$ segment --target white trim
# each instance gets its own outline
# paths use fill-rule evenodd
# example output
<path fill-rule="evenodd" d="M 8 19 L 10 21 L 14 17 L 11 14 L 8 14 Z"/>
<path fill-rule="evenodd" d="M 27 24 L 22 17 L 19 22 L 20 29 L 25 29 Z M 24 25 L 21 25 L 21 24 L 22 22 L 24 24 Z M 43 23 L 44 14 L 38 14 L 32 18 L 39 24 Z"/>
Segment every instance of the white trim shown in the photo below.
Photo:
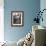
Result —
<path fill-rule="evenodd" d="M 3 4 L 4 0 L 0 0 L 0 42 L 4 42 L 4 2 Z"/>

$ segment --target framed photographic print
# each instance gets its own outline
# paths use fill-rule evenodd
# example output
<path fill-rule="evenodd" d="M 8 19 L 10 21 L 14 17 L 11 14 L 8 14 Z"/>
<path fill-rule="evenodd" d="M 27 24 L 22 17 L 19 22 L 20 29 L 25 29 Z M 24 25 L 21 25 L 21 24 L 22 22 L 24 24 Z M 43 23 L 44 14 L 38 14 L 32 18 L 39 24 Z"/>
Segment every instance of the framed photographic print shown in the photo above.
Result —
<path fill-rule="evenodd" d="M 11 11 L 11 25 L 14 26 L 23 26 L 24 24 L 24 11 Z"/>

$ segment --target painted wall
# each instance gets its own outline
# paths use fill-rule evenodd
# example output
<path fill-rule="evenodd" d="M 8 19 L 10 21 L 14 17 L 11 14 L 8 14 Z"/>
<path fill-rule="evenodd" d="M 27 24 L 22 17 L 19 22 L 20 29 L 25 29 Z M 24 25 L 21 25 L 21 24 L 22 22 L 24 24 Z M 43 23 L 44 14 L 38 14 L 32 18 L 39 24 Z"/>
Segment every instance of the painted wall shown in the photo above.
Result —
<path fill-rule="evenodd" d="M 34 14 L 40 10 L 40 0 L 4 0 L 4 36 L 5 38 L 4 39 L 8 41 L 17 41 L 21 38 L 25 36 L 27 33 L 31 31 L 32 25 L 36 24 L 37 23 L 33 22 L 34 17 L 38 16 L 36 14 Z M 11 11 L 19 11 L 17 10 L 24 11 L 24 26 L 22 27 L 11 27 Z"/>
<path fill-rule="evenodd" d="M 46 27 L 46 10 L 43 12 L 42 18 L 43 16 L 43 23 L 41 20 L 40 25 L 42 25 Z M 40 7 L 41 11 L 44 9 L 46 9 L 46 4 L 46 0 L 41 0 L 40 3 Z"/>

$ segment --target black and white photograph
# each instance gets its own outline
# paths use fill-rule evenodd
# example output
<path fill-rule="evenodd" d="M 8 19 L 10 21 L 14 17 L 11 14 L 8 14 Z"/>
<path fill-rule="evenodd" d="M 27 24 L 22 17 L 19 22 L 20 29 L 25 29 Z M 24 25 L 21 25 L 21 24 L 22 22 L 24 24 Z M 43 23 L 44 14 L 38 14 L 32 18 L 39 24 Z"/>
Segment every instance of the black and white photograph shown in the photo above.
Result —
<path fill-rule="evenodd" d="M 11 25 L 14 26 L 23 26 L 24 20 L 24 12 L 22 11 L 12 11 L 11 14 Z"/>

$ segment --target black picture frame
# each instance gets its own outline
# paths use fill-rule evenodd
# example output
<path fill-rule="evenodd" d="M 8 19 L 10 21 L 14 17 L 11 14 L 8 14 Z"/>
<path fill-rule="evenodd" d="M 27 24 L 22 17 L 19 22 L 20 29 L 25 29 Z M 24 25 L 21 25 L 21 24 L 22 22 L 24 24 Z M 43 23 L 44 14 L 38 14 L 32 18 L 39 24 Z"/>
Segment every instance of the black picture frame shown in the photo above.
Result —
<path fill-rule="evenodd" d="M 11 26 L 18 27 L 20 27 L 24 25 L 24 11 L 11 11 Z"/>

